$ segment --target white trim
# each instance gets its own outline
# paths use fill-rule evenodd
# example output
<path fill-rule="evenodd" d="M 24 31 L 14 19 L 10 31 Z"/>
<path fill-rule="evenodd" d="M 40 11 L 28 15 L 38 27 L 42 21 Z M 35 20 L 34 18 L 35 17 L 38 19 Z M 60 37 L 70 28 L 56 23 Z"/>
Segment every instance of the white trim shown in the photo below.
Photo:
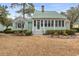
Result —
<path fill-rule="evenodd" d="M 57 27 L 59 27 L 59 20 L 57 20 Z"/>
<path fill-rule="evenodd" d="M 55 29 L 55 18 L 54 20 L 54 31 Z"/>

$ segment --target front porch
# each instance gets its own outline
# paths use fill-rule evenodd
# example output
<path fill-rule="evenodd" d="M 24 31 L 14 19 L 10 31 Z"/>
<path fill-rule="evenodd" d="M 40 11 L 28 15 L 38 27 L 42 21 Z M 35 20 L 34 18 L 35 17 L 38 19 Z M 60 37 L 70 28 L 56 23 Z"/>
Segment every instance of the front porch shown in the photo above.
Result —
<path fill-rule="evenodd" d="M 68 26 L 66 25 L 70 25 L 65 23 L 67 22 L 63 19 L 34 19 L 32 25 L 32 30 L 33 34 L 41 34 L 45 33 L 46 30 L 66 30 Z"/>

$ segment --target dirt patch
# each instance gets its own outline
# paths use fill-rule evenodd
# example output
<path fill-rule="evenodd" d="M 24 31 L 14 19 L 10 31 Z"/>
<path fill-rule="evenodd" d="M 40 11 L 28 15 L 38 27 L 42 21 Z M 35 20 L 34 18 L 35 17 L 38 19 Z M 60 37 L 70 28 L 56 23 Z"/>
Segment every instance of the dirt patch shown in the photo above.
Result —
<path fill-rule="evenodd" d="M 16 55 L 22 55 L 20 56 L 25 55 L 25 56 L 30 55 L 31 57 L 31 55 L 35 56 L 33 55 L 37 56 L 35 55 L 41 55 L 39 56 L 44 55 L 49 55 L 47 56 L 56 55 L 79 55 L 79 38 L 78 37 L 72 40 L 71 38 L 69 39 L 54 38 L 49 36 L 42 36 L 44 35 L 38 36 L 12 36 L 6 35 L 8 36 L 4 35 L 6 36 L 0 36 L 0 55 L 13 55 L 11 56 Z"/>

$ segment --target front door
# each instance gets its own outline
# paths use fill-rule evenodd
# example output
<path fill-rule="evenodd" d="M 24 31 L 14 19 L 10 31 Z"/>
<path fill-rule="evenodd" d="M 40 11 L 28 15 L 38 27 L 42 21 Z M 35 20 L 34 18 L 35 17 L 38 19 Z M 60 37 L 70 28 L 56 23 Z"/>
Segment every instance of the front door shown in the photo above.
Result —
<path fill-rule="evenodd" d="M 34 23 L 35 26 L 33 26 L 33 34 L 42 34 L 41 27 L 41 21 L 40 20 L 36 20 Z"/>
<path fill-rule="evenodd" d="M 37 30 L 40 30 L 40 20 L 37 20 Z"/>

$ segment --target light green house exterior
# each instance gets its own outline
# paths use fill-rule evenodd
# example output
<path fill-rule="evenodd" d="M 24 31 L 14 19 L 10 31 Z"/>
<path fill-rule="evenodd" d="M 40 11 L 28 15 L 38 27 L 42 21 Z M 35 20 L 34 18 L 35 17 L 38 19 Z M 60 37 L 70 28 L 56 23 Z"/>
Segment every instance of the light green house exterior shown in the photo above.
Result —
<path fill-rule="evenodd" d="M 7 27 L 3 26 L 0 22 L 0 31 L 4 31 L 6 28 Z"/>
<path fill-rule="evenodd" d="M 78 20 L 77 19 L 73 25 L 73 28 L 79 28 L 79 19 Z"/>
<path fill-rule="evenodd" d="M 33 34 L 43 34 L 48 30 L 69 30 L 70 28 L 70 21 L 64 16 L 55 11 L 44 11 L 44 6 L 42 6 L 42 11 L 35 11 L 31 18 L 27 18 L 23 19 L 22 17 L 17 17 L 13 22 L 13 28 L 11 29 L 16 30 L 23 30 L 21 29 L 26 30 L 32 31 Z"/>

